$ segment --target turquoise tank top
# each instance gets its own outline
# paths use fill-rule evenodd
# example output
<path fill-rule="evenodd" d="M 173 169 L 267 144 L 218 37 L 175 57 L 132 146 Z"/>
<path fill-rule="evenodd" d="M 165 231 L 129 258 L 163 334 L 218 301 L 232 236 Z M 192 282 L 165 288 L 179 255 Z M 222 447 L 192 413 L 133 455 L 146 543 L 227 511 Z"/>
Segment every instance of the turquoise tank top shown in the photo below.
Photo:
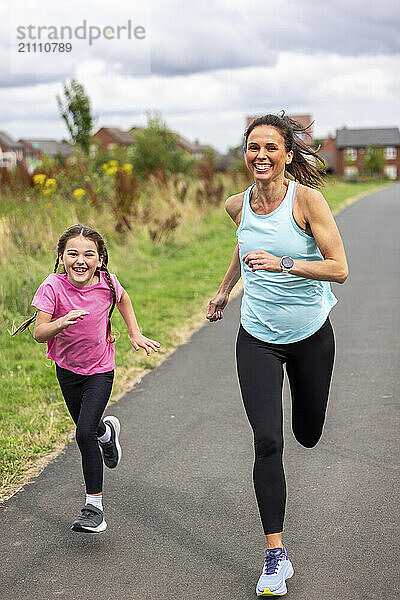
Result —
<path fill-rule="evenodd" d="M 261 270 L 253 272 L 241 259 L 248 251 L 265 250 L 279 257 L 286 256 L 305 261 L 324 260 L 314 238 L 299 228 L 293 217 L 293 206 L 297 183 L 290 180 L 286 194 L 280 205 L 271 213 L 264 215 L 254 213 L 250 206 L 250 199 L 254 184 L 247 189 L 244 196 L 241 221 L 236 233 L 238 239 L 244 292 L 241 308 L 241 323 L 245 330 L 254 337 L 267 342 L 281 344 L 297 342 L 310 336 L 322 326 L 337 300 L 331 291 L 329 282 L 312 280 L 286 273 L 274 273 Z"/>

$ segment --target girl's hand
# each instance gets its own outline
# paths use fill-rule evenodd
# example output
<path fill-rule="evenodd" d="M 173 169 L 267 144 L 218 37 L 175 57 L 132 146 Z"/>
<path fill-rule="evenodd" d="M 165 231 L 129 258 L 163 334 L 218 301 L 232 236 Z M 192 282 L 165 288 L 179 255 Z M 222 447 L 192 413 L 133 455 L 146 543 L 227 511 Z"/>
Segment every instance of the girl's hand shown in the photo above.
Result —
<path fill-rule="evenodd" d="M 281 272 L 281 258 L 277 257 L 270 253 L 262 250 L 260 251 L 252 251 L 245 254 L 242 259 L 248 266 L 253 272 L 257 270 L 265 270 L 269 272 Z"/>
<path fill-rule="evenodd" d="M 76 309 L 78 310 L 73 310 L 68 313 L 64 316 L 59 319 L 59 324 L 61 328 L 61 329 L 65 329 L 69 327 L 71 325 L 75 324 L 79 321 L 77 320 L 82 320 L 86 315 L 90 314 L 89 312 L 82 310 L 80 310 Z"/>
<path fill-rule="evenodd" d="M 206 317 L 210 322 L 214 322 L 223 318 L 223 310 L 226 306 L 228 302 L 229 298 L 229 293 L 219 292 L 209 302 L 207 308 Z"/>
<path fill-rule="evenodd" d="M 144 336 L 140 331 L 136 333 L 129 336 L 131 343 L 133 347 L 138 352 L 139 348 L 143 348 L 148 356 L 150 355 L 151 351 L 157 352 L 159 347 L 160 347 L 160 343 L 156 341 L 150 339 Z"/>

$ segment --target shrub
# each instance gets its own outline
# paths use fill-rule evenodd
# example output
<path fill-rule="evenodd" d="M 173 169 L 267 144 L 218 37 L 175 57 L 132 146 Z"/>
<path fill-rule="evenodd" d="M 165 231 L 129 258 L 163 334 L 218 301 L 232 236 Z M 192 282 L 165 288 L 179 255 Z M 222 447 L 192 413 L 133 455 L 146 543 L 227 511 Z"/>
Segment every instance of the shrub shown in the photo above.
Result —
<path fill-rule="evenodd" d="M 139 178 L 144 178 L 150 174 L 154 174 L 158 169 L 163 169 L 167 174 L 178 173 L 189 173 L 195 162 L 188 153 L 182 150 L 178 144 L 178 136 L 168 129 L 167 125 L 163 122 L 159 116 L 154 116 L 148 115 L 148 123 L 146 128 L 135 133 L 135 144 L 131 150 L 130 155 L 136 172 Z"/>

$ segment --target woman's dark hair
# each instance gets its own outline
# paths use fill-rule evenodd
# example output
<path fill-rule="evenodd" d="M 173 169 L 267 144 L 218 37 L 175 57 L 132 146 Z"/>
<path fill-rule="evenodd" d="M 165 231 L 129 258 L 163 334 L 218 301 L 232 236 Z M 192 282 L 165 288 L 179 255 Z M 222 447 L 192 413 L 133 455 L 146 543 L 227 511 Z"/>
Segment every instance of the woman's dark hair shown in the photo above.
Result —
<path fill-rule="evenodd" d="M 110 320 L 116 303 L 116 293 L 114 285 L 107 267 L 108 261 L 108 254 L 105 242 L 101 235 L 94 229 L 88 226 L 78 224 L 70 227 L 63 233 L 59 239 L 57 246 L 57 257 L 53 273 L 57 272 L 59 265 L 59 258 L 64 252 L 68 240 L 80 236 L 91 240 L 95 243 L 100 258 L 102 258 L 102 263 L 100 270 L 104 272 L 112 295 L 112 305 L 109 311 L 106 335 L 107 341 L 111 343 L 115 341 L 112 335 L 111 324 Z M 26 321 L 11 334 L 15 335 L 24 330 L 36 319 L 36 312 L 31 318 Z"/>
<path fill-rule="evenodd" d="M 292 175 L 298 182 L 313 188 L 321 187 L 324 183 L 323 174 L 314 163 L 319 162 L 325 168 L 324 160 L 318 154 L 318 149 L 314 150 L 303 141 L 298 134 L 303 133 L 307 133 L 313 122 L 304 128 L 301 124 L 287 116 L 283 110 L 279 115 L 269 114 L 255 118 L 247 128 L 244 134 L 244 150 L 246 150 L 248 138 L 253 129 L 259 126 L 267 125 L 277 128 L 284 139 L 286 152 L 293 151 L 293 158 L 291 163 L 286 166 L 286 171 Z M 310 156 L 316 160 L 310 160 Z"/>

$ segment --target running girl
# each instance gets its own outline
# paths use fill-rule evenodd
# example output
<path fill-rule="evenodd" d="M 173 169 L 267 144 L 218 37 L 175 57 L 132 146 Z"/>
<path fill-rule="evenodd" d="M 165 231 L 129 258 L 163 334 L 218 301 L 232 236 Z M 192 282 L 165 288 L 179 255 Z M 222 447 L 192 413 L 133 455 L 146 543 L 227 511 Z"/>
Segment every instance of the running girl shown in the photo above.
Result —
<path fill-rule="evenodd" d="M 106 529 L 102 501 L 103 461 L 108 468 L 116 468 L 121 458 L 121 448 L 119 443 L 120 423 L 116 416 L 102 417 L 110 396 L 114 377 L 115 353 L 110 321 L 113 310 L 116 305 L 127 326 L 131 343 L 135 350 L 144 349 L 147 355 L 159 348 L 159 343 L 143 336 L 139 328 L 129 296 L 112 273 L 107 270 L 108 254 L 104 240 L 98 232 L 88 226 L 74 225 L 65 231 L 59 239 L 54 273 L 49 275 L 40 286 L 31 303 L 37 310 L 36 315 L 24 323 L 15 333 L 23 330 L 35 320 L 33 336 L 38 343 L 47 342 L 47 357 L 56 362 L 56 373 L 67 407 L 76 426 L 76 440 L 82 456 L 83 473 L 86 487 L 86 501 L 81 515 L 72 525 L 73 531 L 99 533 Z M 60 264 L 63 268 L 63 274 L 56 273 Z"/>

